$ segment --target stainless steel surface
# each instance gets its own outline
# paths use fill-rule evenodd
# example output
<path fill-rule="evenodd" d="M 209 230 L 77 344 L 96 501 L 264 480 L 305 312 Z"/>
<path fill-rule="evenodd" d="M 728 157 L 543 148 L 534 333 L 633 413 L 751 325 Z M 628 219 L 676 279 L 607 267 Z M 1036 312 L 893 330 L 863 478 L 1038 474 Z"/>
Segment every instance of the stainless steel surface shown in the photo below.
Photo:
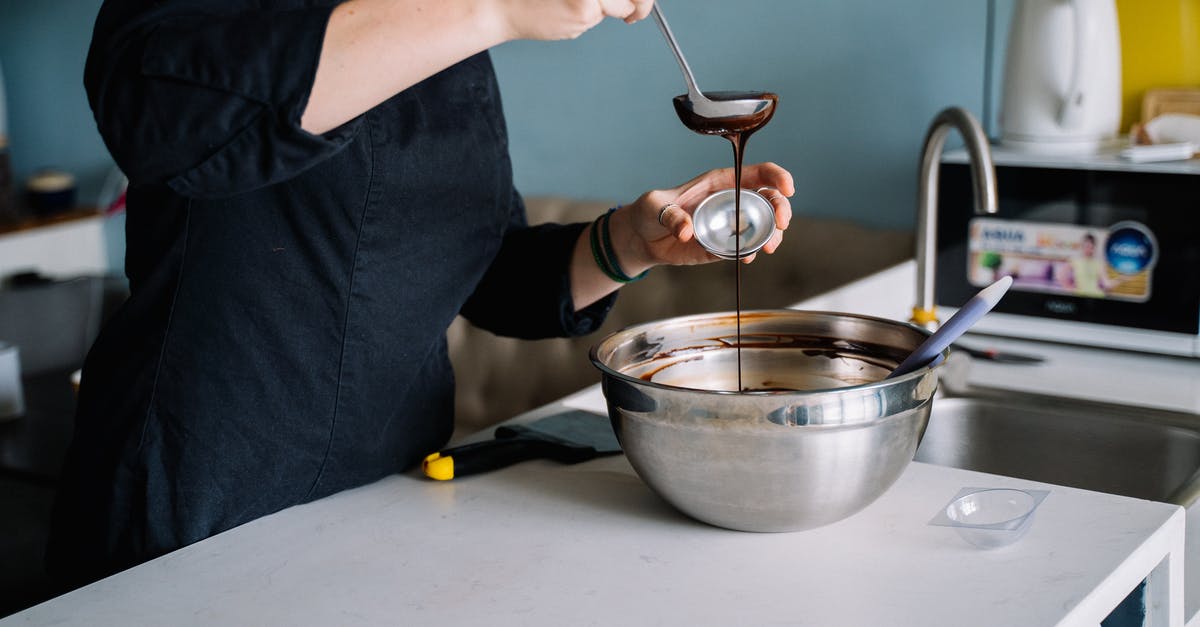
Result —
<path fill-rule="evenodd" d="M 1017 364 L 1036 364 L 1045 362 L 1045 358 L 1041 356 L 993 349 L 981 349 L 955 342 L 951 347 L 951 351 L 961 351 L 973 358 L 1000 363 Z"/>
<path fill-rule="evenodd" d="M 938 398 L 926 434 L 915 457 L 918 461 L 1188 506 L 1200 496 L 1200 417 L 1191 414 L 1008 392 L 992 395 Z"/>
<path fill-rule="evenodd" d="M 957 107 L 943 109 L 934 119 L 927 132 L 922 151 L 918 195 L 916 254 L 917 268 L 917 307 L 932 312 L 935 306 L 935 270 L 939 166 L 945 142 L 949 131 L 956 128 L 964 140 L 970 163 L 975 193 L 975 212 L 993 214 L 998 211 L 996 176 L 987 137 L 980 123 L 967 110 Z"/>
<path fill-rule="evenodd" d="M 742 375 L 747 387 L 811 391 L 736 391 L 735 314 L 727 313 L 696 315 L 643 324 L 612 334 L 592 347 L 591 360 L 600 370 L 610 418 L 628 459 L 641 478 L 665 500 L 693 518 L 718 526 L 749 531 L 790 531 L 816 527 L 842 519 L 867 506 L 889 488 L 911 460 L 923 432 L 937 385 L 937 369 L 926 368 L 896 379 L 881 381 L 928 333 L 910 324 L 847 314 L 780 310 L 744 312 L 742 316 Z"/>
<path fill-rule="evenodd" d="M 771 106 L 771 101 L 762 99 L 749 99 L 714 101 L 706 97 L 697 85 L 695 78 L 657 2 L 652 9 L 653 16 L 670 47 L 683 73 L 687 86 L 688 100 L 693 112 L 702 117 L 711 119 L 751 115 Z"/>
<path fill-rule="evenodd" d="M 775 227 L 774 209 L 769 200 L 754 191 L 743 189 L 741 193 L 740 222 L 736 219 L 733 188 L 716 192 L 700 203 L 693 214 L 693 224 L 697 241 L 700 245 L 713 254 L 724 259 L 734 259 L 750 255 L 761 249 L 774 233 Z"/>

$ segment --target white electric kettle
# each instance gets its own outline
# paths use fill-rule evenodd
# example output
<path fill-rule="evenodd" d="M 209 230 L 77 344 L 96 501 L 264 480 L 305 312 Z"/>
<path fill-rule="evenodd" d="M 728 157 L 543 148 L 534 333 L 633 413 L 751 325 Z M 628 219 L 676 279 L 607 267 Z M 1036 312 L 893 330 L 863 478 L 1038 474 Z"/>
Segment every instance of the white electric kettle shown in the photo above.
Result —
<path fill-rule="evenodd" d="M 1121 118 L 1121 57 L 1115 0 L 1017 0 L 1007 50 L 1003 98 L 1000 115 L 1002 145 L 1026 151 L 1055 154 L 1093 153 L 1118 136 Z"/>

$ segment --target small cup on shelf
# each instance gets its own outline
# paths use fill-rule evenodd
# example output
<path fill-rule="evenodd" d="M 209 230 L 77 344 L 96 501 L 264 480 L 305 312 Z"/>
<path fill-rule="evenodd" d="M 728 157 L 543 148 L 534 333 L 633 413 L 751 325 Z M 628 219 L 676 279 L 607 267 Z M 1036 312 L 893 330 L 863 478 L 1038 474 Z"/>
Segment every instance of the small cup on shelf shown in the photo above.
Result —
<path fill-rule="evenodd" d="M 0 341 L 0 421 L 21 417 L 25 412 L 25 407 L 22 384 L 19 351 L 15 345 Z"/>
<path fill-rule="evenodd" d="M 34 173 L 26 183 L 25 188 L 27 204 L 34 214 L 42 217 L 49 216 L 69 210 L 75 206 L 77 188 L 74 176 L 67 172 L 53 169 L 45 169 Z"/>

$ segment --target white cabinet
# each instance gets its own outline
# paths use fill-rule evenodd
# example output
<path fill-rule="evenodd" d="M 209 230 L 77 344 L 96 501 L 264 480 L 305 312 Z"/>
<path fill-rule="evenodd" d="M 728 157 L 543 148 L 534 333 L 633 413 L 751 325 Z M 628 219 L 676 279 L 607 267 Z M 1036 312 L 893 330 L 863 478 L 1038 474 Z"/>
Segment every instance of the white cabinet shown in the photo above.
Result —
<path fill-rule="evenodd" d="M 57 277 L 81 275 L 99 275 L 107 273 L 109 269 L 105 232 L 106 217 L 98 212 L 83 211 L 69 214 L 55 220 L 32 226 L 18 227 L 0 230 L 0 277 L 5 277 L 18 272 L 35 271 L 48 276 Z"/>

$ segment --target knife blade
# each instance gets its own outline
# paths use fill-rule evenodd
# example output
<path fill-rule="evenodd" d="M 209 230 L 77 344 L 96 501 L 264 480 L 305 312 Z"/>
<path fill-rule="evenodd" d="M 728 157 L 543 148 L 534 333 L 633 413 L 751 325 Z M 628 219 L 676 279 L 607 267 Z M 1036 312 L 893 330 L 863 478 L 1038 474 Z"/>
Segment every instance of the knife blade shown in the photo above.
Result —
<path fill-rule="evenodd" d="M 956 342 L 951 347 L 952 350 L 959 350 L 974 358 L 991 361 L 999 363 L 1018 364 L 1033 364 L 1045 362 L 1045 358 L 1035 355 L 996 350 L 997 349 L 980 349 L 961 344 Z"/>

